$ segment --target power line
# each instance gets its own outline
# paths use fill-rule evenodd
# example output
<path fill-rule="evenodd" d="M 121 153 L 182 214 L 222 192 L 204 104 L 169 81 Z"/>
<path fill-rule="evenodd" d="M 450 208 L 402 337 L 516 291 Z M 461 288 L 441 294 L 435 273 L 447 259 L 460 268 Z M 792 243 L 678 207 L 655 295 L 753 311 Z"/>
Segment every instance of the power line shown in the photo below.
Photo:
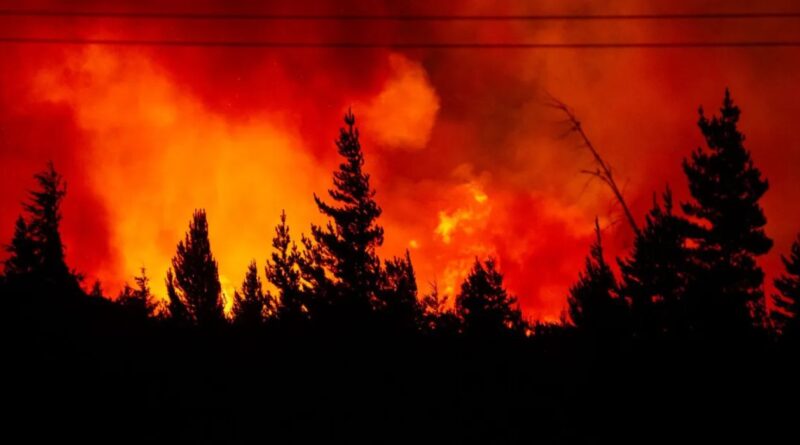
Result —
<path fill-rule="evenodd" d="M 624 49 L 719 48 L 800 48 L 800 40 L 732 41 L 704 42 L 699 41 L 679 42 L 596 42 L 574 43 L 535 43 L 513 42 L 509 43 L 451 42 L 410 42 L 406 43 L 352 42 L 308 42 L 206 40 L 151 40 L 129 39 L 58 38 L 14 37 L 0 37 L 0 44 L 69 45 L 143 46 L 192 47 L 272 48 L 301 49 L 457 49 L 582 49 L 590 50 L 603 49 Z"/>
<path fill-rule="evenodd" d="M 800 12 L 793 11 L 783 12 L 743 12 L 739 13 L 717 12 L 708 13 L 618 14 L 539 14 L 517 15 L 436 15 L 414 14 L 401 15 L 391 14 L 275 14 L 253 13 L 206 13 L 172 12 L 98 11 L 48 10 L 1 9 L 0 17 L 76 18 L 97 19 L 143 19 L 166 20 L 235 20 L 268 21 L 441 21 L 608 21 L 657 20 L 742 20 L 765 19 L 800 19 Z"/>

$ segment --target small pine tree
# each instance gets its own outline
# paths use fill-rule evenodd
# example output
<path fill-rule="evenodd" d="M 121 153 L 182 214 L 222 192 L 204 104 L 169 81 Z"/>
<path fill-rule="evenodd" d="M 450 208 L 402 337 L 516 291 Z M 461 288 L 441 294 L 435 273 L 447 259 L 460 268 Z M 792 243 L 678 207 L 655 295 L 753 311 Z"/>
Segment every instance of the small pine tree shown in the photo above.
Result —
<path fill-rule="evenodd" d="M 618 286 L 612 271 L 604 257 L 599 223 L 596 219 L 595 224 L 596 239 L 590 249 L 590 254 L 586 259 L 585 270 L 580 273 L 578 282 L 570 288 L 568 299 L 569 312 L 572 322 L 577 329 L 595 335 L 605 336 L 618 332 L 625 327 L 627 310 L 624 300 L 618 297 Z"/>
<path fill-rule="evenodd" d="M 379 289 L 381 265 L 375 250 L 383 244 L 383 229 L 375 223 L 382 211 L 374 200 L 375 192 L 370 186 L 370 176 L 363 171 L 364 159 L 359 140 L 359 133 L 355 126 L 355 116 L 349 111 L 344 118 L 347 127 L 342 129 L 337 144 L 338 152 L 345 159 L 334 174 L 334 188 L 327 192 L 336 204 L 330 206 L 315 195 L 314 199 L 320 211 L 331 220 L 325 227 L 312 225 L 312 235 L 322 257 L 322 264 L 327 267 L 335 280 L 338 292 L 332 304 L 350 317 L 357 318 L 365 316 L 369 311 Z"/>
<path fill-rule="evenodd" d="M 252 261 L 248 267 L 247 272 L 240 291 L 235 291 L 232 311 L 234 322 L 238 325 L 252 328 L 263 325 L 267 318 L 274 310 L 271 295 L 264 293 L 262 283 L 259 277 L 256 262 Z"/>
<path fill-rule="evenodd" d="M 389 325 L 390 329 L 401 330 L 415 330 L 421 315 L 421 308 L 417 296 L 417 287 L 415 275 L 409 252 L 407 250 L 404 258 L 395 258 L 386 261 L 382 275 L 382 285 L 376 303 L 378 312 L 383 320 Z"/>
<path fill-rule="evenodd" d="M 204 210 L 196 210 L 185 238 L 178 243 L 176 255 L 171 259 L 174 272 L 174 285 L 177 291 L 177 295 L 185 307 L 193 322 L 200 326 L 215 326 L 225 321 L 217 263 L 212 254 L 211 249 L 206 214 Z"/>
<path fill-rule="evenodd" d="M 642 336 L 660 335 L 681 330 L 684 322 L 683 311 L 681 306 L 686 284 L 690 256 L 686 244 L 689 222 L 673 213 L 673 203 L 671 191 L 668 186 L 663 195 L 663 208 L 654 197 L 652 208 L 646 218 L 645 224 L 634 240 L 633 251 L 629 259 L 618 261 L 622 275 L 622 282 L 620 293 L 629 301 L 633 320 L 633 326 L 637 335 Z"/>
<path fill-rule="evenodd" d="M 142 267 L 138 276 L 134 277 L 135 289 L 126 283 L 117 300 L 122 306 L 135 316 L 141 318 L 147 318 L 155 314 L 155 305 L 149 284 L 149 279 L 146 274 L 146 270 Z"/>
<path fill-rule="evenodd" d="M 423 333 L 442 335 L 455 335 L 458 331 L 460 322 L 459 317 L 455 314 L 453 310 L 447 307 L 448 301 L 448 296 L 440 294 L 437 283 L 433 282 L 429 293 L 425 294 L 420 301 L 420 327 Z"/>
<path fill-rule="evenodd" d="M 784 337 L 795 341 L 800 339 L 800 235 L 792 245 L 790 257 L 782 256 L 781 258 L 785 268 L 785 274 L 774 281 L 775 285 L 780 294 L 773 297 L 774 304 L 777 310 L 773 312 L 773 317 L 776 321 Z"/>
<path fill-rule="evenodd" d="M 707 119 L 701 107 L 698 125 L 706 141 L 707 149 L 698 148 L 683 165 L 693 200 L 682 205 L 686 214 L 701 221 L 694 229 L 696 233 L 693 237 L 697 246 L 693 256 L 696 266 L 689 293 L 692 323 L 697 330 L 728 336 L 736 332 L 745 333 L 764 321 L 757 318 L 764 313 L 763 272 L 756 262 L 756 257 L 767 253 L 772 248 L 772 241 L 765 233 L 766 218 L 758 202 L 768 189 L 768 183 L 754 165 L 750 153 L 744 146 L 744 135 L 737 129 L 740 112 L 726 89 L 720 116 Z"/>
<path fill-rule="evenodd" d="M 464 333 L 471 336 L 486 337 L 494 337 L 511 334 L 523 334 L 526 327 L 515 297 L 509 295 L 503 285 L 503 277 L 496 268 L 495 260 L 491 257 L 483 263 L 476 258 L 474 265 L 461 286 L 461 290 L 455 300 L 456 314 L 461 318 Z"/>
<path fill-rule="evenodd" d="M 305 300 L 306 295 L 302 290 L 301 281 L 300 254 L 296 245 L 292 241 L 289 227 L 286 222 L 286 215 L 284 210 L 280 217 L 280 222 L 275 229 L 275 235 L 272 240 L 273 252 L 265 267 L 266 279 L 278 289 L 277 318 L 286 321 L 295 321 L 306 318 L 308 311 L 308 306 Z"/>

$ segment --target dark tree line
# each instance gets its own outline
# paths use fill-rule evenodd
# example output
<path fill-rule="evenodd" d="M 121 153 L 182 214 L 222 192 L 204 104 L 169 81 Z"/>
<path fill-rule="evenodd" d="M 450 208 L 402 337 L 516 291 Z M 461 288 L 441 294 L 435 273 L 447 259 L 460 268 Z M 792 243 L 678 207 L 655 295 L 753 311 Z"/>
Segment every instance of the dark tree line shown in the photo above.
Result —
<path fill-rule="evenodd" d="M 764 276 L 756 260 L 773 246 L 764 231 L 766 220 L 759 202 L 769 185 L 755 166 L 737 124 L 741 113 L 726 90 L 720 115 L 707 118 L 701 108 L 698 125 L 707 145 L 694 151 L 683 163 L 691 199 L 676 208 L 669 186 L 653 203 L 627 257 L 617 260 L 620 273 L 618 278 L 605 258 L 599 224 L 584 269 L 568 293 L 568 314 L 575 331 L 599 338 L 671 339 L 699 337 L 738 340 L 767 335 L 770 326 L 789 339 L 797 336 L 800 310 L 800 249 L 797 242 L 784 260 L 786 274 L 776 280 L 775 311 L 768 315 L 763 285 Z M 383 260 L 376 254 L 385 237 L 378 220 L 382 212 L 369 181 L 353 113 L 348 112 L 336 143 L 342 162 L 334 173 L 328 201 L 315 195 L 314 202 L 329 222 L 323 226 L 311 225 L 309 237 L 292 238 L 285 213 L 281 214 L 263 271 L 269 288 L 264 285 L 255 260 L 249 266 L 242 284 L 232 297 L 231 322 L 254 330 L 271 324 L 301 329 L 312 327 L 356 332 L 379 329 L 394 333 L 428 332 L 477 338 L 522 337 L 538 330 L 523 318 L 516 297 L 508 294 L 494 259 L 477 259 L 451 305 L 434 286 L 429 294 L 420 295 L 410 254 Z M 152 295 L 145 271 L 121 292 L 117 302 L 130 313 L 143 318 L 156 318 L 175 325 L 216 329 L 228 324 L 216 260 L 213 256 L 205 211 L 197 210 L 166 274 L 167 301 L 160 305 Z M 59 230 L 60 204 L 67 191 L 62 179 L 50 163 L 45 171 L 35 176 L 38 186 L 24 206 L 8 250 L 3 277 L 4 293 L 38 295 L 81 295 L 81 277 L 66 266 Z M 90 294 L 102 295 L 99 285 Z"/>

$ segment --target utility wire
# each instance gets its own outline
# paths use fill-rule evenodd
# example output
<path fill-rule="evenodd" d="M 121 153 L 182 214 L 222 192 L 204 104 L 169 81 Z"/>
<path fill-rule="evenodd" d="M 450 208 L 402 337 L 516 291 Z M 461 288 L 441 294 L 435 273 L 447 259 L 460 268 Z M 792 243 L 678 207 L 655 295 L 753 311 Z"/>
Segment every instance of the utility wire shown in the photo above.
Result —
<path fill-rule="evenodd" d="M 800 48 L 800 40 L 713 41 L 709 42 L 698 41 L 676 42 L 595 42 L 573 43 L 526 43 L 522 42 L 500 43 L 465 42 L 391 42 L 386 43 L 374 42 L 313 42 L 234 40 L 161 40 L 86 38 L 12 37 L 0 37 L 0 44 L 70 45 L 142 46 L 193 47 L 271 48 L 304 49 L 336 49 L 340 48 L 355 49 L 516 49 L 520 50 L 551 49 L 576 49 L 580 50 L 625 49 L 717 48 Z"/>
<path fill-rule="evenodd" d="M 516 15 L 469 15 L 383 14 L 280 14 L 258 13 L 220 13 L 105 11 L 55 10 L 0 9 L 0 17 L 74 18 L 91 19 L 143 19 L 166 20 L 236 20 L 267 21 L 451 21 L 606 21 L 659 20 L 743 20 L 766 19 L 800 19 L 800 11 L 774 12 L 740 12 L 680 13 L 607 14 L 538 14 Z"/>

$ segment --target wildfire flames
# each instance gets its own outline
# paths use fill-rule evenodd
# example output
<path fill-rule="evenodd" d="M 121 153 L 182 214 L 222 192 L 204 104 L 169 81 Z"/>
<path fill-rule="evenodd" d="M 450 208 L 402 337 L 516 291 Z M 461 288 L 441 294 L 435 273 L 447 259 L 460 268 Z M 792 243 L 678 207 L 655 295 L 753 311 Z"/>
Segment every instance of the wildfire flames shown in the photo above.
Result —
<path fill-rule="evenodd" d="M 69 183 L 63 222 L 68 261 L 91 282 L 97 278 L 111 295 L 144 266 L 163 296 L 163 275 L 195 208 L 205 208 L 225 293 L 230 296 L 253 258 L 263 267 L 281 210 L 285 209 L 295 238 L 321 219 L 311 195 L 325 193 L 338 160 L 333 141 L 348 107 L 356 114 L 369 171 L 384 213 L 380 221 L 387 233 L 383 257 L 411 252 L 421 291 L 435 281 L 443 292 L 453 295 L 475 257 L 496 256 L 511 292 L 519 296 L 525 314 L 538 319 L 557 319 L 590 244 L 595 214 L 601 217 L 611 255 L 624 255 L 632 238 L 606 188 L 579 172 L 592 166 L 592 159 L 566 131 L 559 113 L 543 105 L 546 90 L 573 106 L 590 136 L 612 165 L 637 218 L 650 206 L 652 194 L 670 182 L 679 200 L 687 197 L 679 161 L 702 142 L 695 125 L 698 104 L 715 111 L 727 85 L 743 110 L 742 125 L 755 161 L 771 182 L 764 203 L 776 249 L 764 263 L 768 276 L 778 270 L 777 252 L 785 252 L 800 226 L 800 208 L 794 183 L 800 155 L 792 117 L 800 114 L 800 91 L 790 83 L 800 75 L 796 54 L 782 49 L 734 50 L 517 51 L 513 50 L 263 49 L 28 45 L 0 44 L 0 189 L 0 239 L 7 243 L 32 174 L 52 158 Z M 310 41 L 368 40 L 509 41 L 651 40 L 698 36 L 740 37 L 731 24 L 630 24 L 612 27 L 601 23 L 432 24 L 272 23 L 157 22 L 0 18 L 2 35 L 50 35 L 180 37 L 228 36 L 290 39 L 297 34 Z M 476 0 L 459 12 L 486 14 L 542 12 L 553 5 L 486 6 Z M 627 1 L 618 12 L 642 11 L 648 2 Z M 393 11 L 390 2 L 370 6 L 380 12 Z M 209 10 L 222 11 L 224 2 L 204 2 Z M 335 11 L 333 3 L 319 2 L 319 9 Z M 769 25 L 756 30 L 769 36 Z"/>

